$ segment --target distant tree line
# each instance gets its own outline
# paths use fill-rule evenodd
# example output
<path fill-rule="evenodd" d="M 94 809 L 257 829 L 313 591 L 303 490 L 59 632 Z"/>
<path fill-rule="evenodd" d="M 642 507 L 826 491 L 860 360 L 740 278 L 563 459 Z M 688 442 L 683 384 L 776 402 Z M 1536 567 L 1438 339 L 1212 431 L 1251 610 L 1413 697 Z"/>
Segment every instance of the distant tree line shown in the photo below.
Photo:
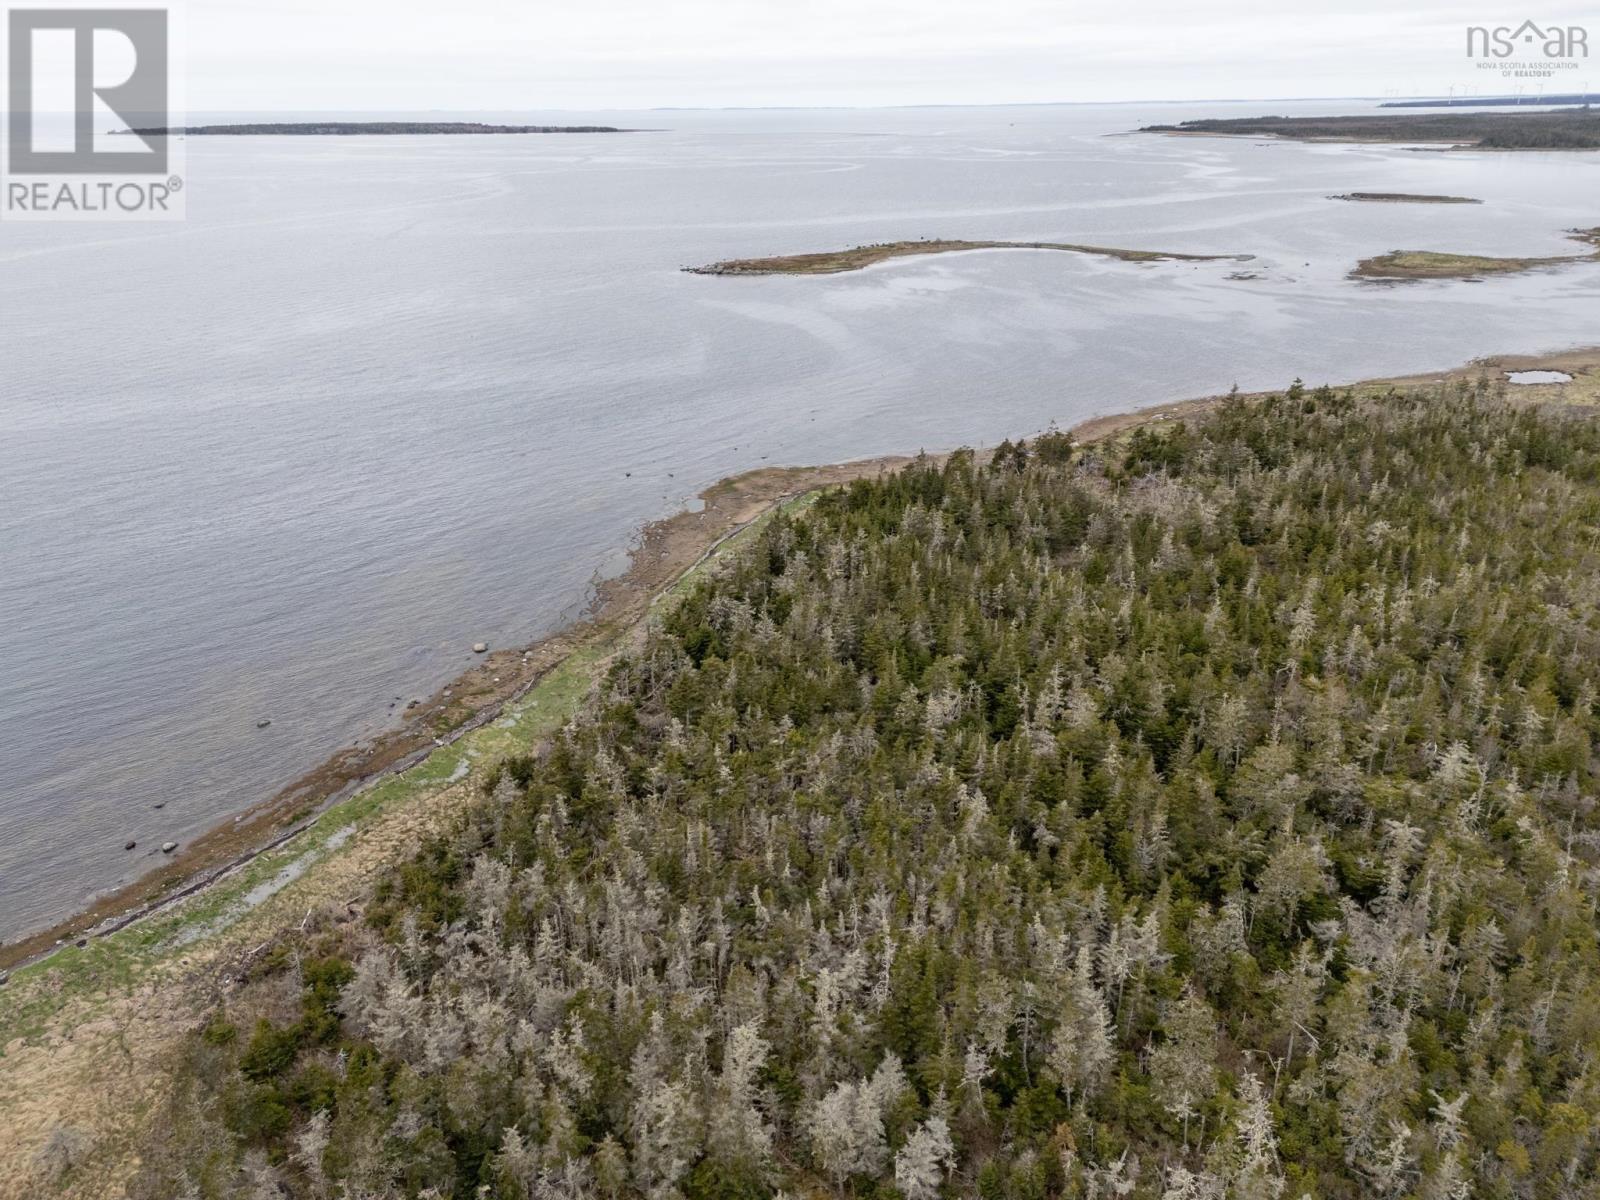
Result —
<path fill-rule="evenodd" d="M 1550 112 L 1486 113 L 1375 114 L 1358 116 L 1318 117 L 1265 116 L 1249 118 L 1197 119 L 1176 124 L 1147 126 L 1141 132 L 1163 132 L 1277 136 L 1296 139 L 1335 139 L 1389 141 L 1460 141 L 1497 149 L 1600 149 L 1600 110 L 1583 107 Z"/>
<path fill-rule="evenodd" d="M 446 134 L 534 134 L 627 132 L 616 127 L 593 126 L 497 125 L 468 122 L 333 122 L 258 123 L 138 128 L 127 131 L 141 136 L 173 136 L 274 135 L 323 136 Z"/>

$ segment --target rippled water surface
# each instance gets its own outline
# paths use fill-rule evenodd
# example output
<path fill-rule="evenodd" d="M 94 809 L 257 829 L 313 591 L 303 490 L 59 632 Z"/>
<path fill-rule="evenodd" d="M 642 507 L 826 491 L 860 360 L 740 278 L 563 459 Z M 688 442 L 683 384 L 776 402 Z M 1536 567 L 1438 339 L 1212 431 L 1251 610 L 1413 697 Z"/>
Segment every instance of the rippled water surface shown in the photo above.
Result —
<path fill-rule="evenodd" d="M 1243 110 L 1103 107 L 556 115 L 656 130 L 625 135 L 189 140 L 189 220 L 182 225 L 0 226 L 0 939 L 43 924 L 153 864 L 144 848 L 187 838 L 265 796 L 342 745 L 387 727 L 392 699 L 429 690 L 467 666 L 472 641 L 526 642 L 568 620 L 638 527 L 722 476 L 765 463 L 804 463 L 985 441 L 1198 393 L 1450 367 L 1476 355 L 1600 343 L 1600 265 L 1484 282 L 1370 286 L 1343 278 L 1358 258 L 1401 247 L 1534 256 L 1576 250 L 1561 231 L 1600 223 L 1600 155 L 1462 153 L 1119 134 L 1142 123 Z M 737 279 L 683 275 L 684 264 L 919 237 L 1069 241 L 1197 253 L 1254 253 L 1255 262 L 1137 265 L 1057 253 L 1003 251 L 908 259 L 836 277 Z M 1326 198 L 1358 189 L 1481 197 L 1482 206 L 1354 205 Z M 1357 111 L 1361 105 L 1278 106 L 1281 112 Z"/>

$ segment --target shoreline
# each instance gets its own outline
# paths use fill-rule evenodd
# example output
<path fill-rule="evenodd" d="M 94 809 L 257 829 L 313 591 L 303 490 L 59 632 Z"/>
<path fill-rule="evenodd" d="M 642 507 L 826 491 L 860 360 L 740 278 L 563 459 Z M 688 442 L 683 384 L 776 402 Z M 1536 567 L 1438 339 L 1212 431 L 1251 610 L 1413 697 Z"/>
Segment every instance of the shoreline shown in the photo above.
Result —
<path fill-rule="evenodd" d="M 629 552 L 629 565 L 620 575 L 597 583 L 581 617 L 526 646 L 489 651 L 416 705 L 399 711 L 403 723 L 372 738 L 344 747 L 267 798 L 221 820 L 135 880 L 110 890 L 61 920 L 0 945 L 0 974 L 34 963 L 65 947 L 114 933 L 210 886 L 249 861 L 293 838 L 329 808 L 385 780 L 412 770 L 435 751 L 492 721 L 575 652 L 601 640 L 637 619 L 661 590 L 774 505 L 800 494 L 905 465 L 913 456 L 887 455 L 844 463 L 809 467 L 762 467 L 723 479 L 700 491 L 701 511 L 682 510 L 644 525 Z"/>
<path fill-rule="evenodd" d="M 674 583 L 693 571 L 732 538 L 776 508 L 809 493 L 905 466 L 918 456 L 893 454 L 818 466 L 760 468 L 724 478 L 699 492 L 700 512 L 681 511 L 642 526 L 623 574 L 599 582 L 583 614 L 574 622 L 523 647 L 491 651 L 419 704 L 398 728 L 340 750 L 263 801 L 225 819 L 174 853 L 165 863 L 50 926 L 0 945 L 0 984 L 9 972 L 45 961 L 61 949 L 102 939 L 207 889 L 309 829 L 329 809 L 425 763 L 432 754 L 492 722 L 574 656 L 627 632 Z M 1600 346 L 1529 355 L 1488 355 L 1447 370 L 1329 385 L 1366 391 L 1440 384 L 1490 371 L 1559 370 L 1572 375 L 1587 399 L 1600 405 Z M 1110 440 L 1137 427 L 1206 413 L 1228 398 L 1220 393 L 1087 418 L 1068 429 L 1080 445 Z M 1517 386 L 1515 394 L 1529 402 L 1567 397 L 1570 383 Z M 945 450 L 926 457 L 943 459 Z"/>
<path fill-rule="evenodd" d="M 1459 138 L 1413 138 L 1401 139 L 1372 136 L 1298 136 L 1265 130 L 1255 132 L 1154 128 L 1134 130 L 1133 132 L 1152 135 L 1174 137 L 1225 138 L 1239 140 L 1266 140 L 1289 143 L 1341 144 L 1414 146 L 1474 147 L 1472 142 Z"/>
<path fill-rule="evenodd" d="M 1568 146 L 1530 147 L 1487 146 L 1457 138 L 1411 138 L 1405 139 L 1346 136 L 1295 136 L 1263 131 L 1254 133 L 1226 132 L 1210 132 L 1194 130 L 1140 130 L 1135 132 L 1155 136 L 1226 139 L 1293 144 L 1392 146 L 1398 149 L 1434 153 L 1460 151 L 1515 154 L 1538 153 L 1594 153 L 1597 148 Z"/>

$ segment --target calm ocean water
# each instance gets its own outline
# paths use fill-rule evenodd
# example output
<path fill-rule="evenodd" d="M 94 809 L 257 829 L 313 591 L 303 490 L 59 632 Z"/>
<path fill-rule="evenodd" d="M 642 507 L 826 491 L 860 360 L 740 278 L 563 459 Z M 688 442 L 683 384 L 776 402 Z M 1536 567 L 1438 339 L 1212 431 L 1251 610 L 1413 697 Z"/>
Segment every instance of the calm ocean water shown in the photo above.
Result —
<path fill-rule="evenodd" d="M 0 939 L 46 924 L 152 866 L 162 840 L 184 840 L 264 797 L 341 746 L 387 728 L 392 699 L 425 693 L 469 665 L 471 642 L 526 643 L 573 617 L 597 574 L 617 570 L 634 531 L 720 477 L 753 467 L 978 443 L 1190 395 L 1453 366 L 1475 355 L 1600 343 L 1600 265 L 1482 283 L 1365 287 L 1342 278 L 1358 258 L 1396 248 L 1458 249 L 1490 254 L 1566 254 L 1563 229 L 1599 222 L 1600 154 L 1518 155 L 1115 135 L 1146 122 L 1270 107 L 1097 107 L 472 116 L 649 126 L 658 132 L 601 136 L 189 140 L 189 220 L 182 225 L 0 226 Z M 1258 255 L 1245 281 L 1230 262 L 1141 266 L 1061 254 L 1000 252 L 910 260 L 829 278 L 723 279 L 680 274 L 683 264 L 924 236 L 1081 241 L 1133 248 Z M 1484 198 L 1483 206 L 1354 205 L 1325 199 L 1346 190 L 1447 192 Z M 1283 112 L 1359 111 L 1337 104 L 1269 106 Z"/>

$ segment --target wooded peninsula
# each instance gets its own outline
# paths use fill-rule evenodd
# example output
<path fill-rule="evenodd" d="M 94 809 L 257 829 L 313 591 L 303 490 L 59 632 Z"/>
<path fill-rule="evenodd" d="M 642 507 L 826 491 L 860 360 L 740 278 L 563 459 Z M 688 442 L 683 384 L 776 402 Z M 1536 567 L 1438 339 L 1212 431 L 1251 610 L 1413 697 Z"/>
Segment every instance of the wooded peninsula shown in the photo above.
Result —
<path fill-rule="evenodd" d="M 1388 114 L 1318 117 L 1263 116 L 1248 118 L 1211 118 L 1143 127 L 1139 132 L 1193 135 L 1262 136 L 1298 140 L 1410 143 L 1447 142 L 1483 149 L 1522 150 L 1600 149 L 1600 109 L 1582 107 L 1551 112 Z"/>
<path fill-rule="evenodd" d="M 805 511 L 781 513 L 653 620 L 568 721 L 487 771 L 468 813 L 381 873 L 368 900 L 315 906 L 241 961 L 166 1071 L 170 1095 L 139 1151 L 131 1197 L 256 1195 L 743 1200 L 827 1195 L 879 1200 L 1356 1197 L 1593 1200 L 1600 1175 L 1600 818 L 1599 427 L 1590 408 L 1520 406 L 1485 379 L 1374 394 L 1294 385 L 1084 448 L 1063 432 L 929 461 L 821 494 Z"/>

